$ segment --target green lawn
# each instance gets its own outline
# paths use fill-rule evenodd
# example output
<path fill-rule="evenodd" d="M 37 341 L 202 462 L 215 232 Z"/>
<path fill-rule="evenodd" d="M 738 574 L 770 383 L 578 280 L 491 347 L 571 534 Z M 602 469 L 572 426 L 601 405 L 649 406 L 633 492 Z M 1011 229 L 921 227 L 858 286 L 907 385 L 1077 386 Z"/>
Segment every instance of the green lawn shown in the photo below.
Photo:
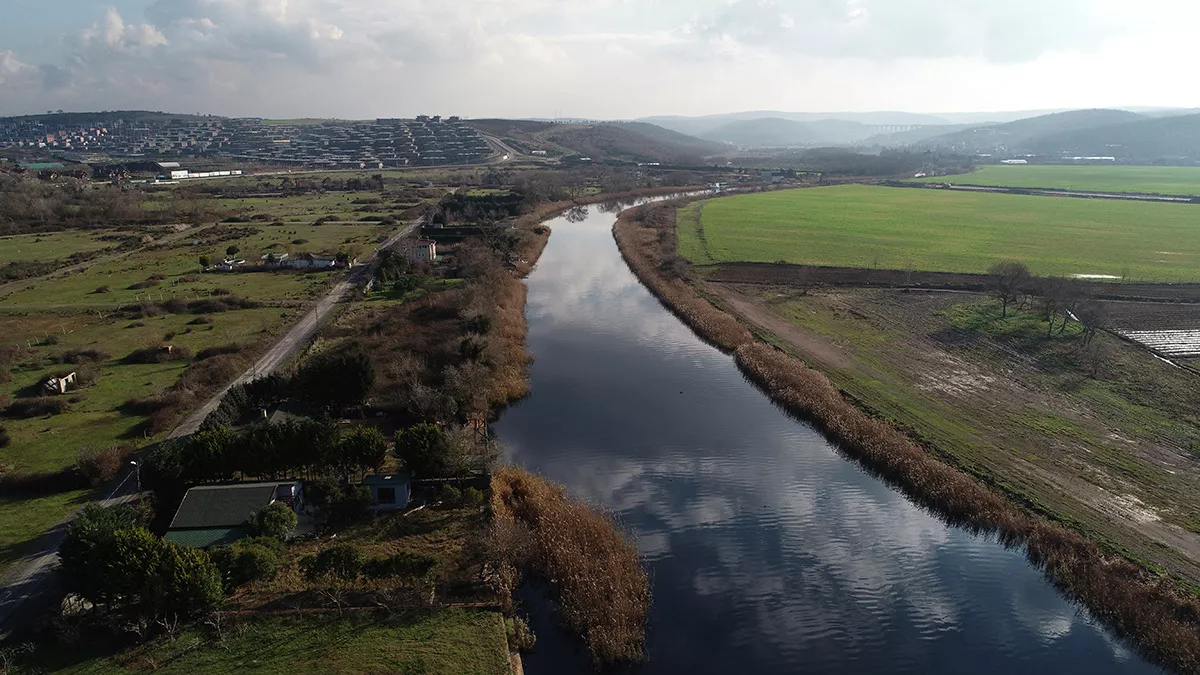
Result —
<path fill-rule="evenodd" d="M 1099 192 L 1187 195 L 1200 195 L 1200 167 L 1097 166 L 1057 166 L 1022 165 L 1018 166 L 988 166 L 966 175 L 926 178 L 922 182 L 936 183 L 949 182 L 954 184 L 1030 188 L 1047 188 Z"/>
<path fill-rule="evenodd" d="M 0 264 L 15 261 L 49 261 L 65 259 L 73 254 L 94 251 L 114 246 L 115 242 L 101 241 L 100 237 L 111 232 L 64 231 L 52 233 L 6 236 L 0 238 Z"/>
<path fill-rule="evenodd" d="M 229 629 L 223 641 L 208 633 L 192 629 L 167 642 L 157 642 L 110 657 L 88 657 L 75 652 L 42 657 L 49 672 L 101 675 L 148 671 L 185 674 L 251 673 L 293 675 L 300 673 L 393 673 L 443 675 L 503 675 L 509 672 L 507 643 L 500 613 L 476 610 L 447 609 L 428 614 L 411 614 L 389 619 L 361 614 L 243 619 L 240 627 Z"/>
<path fill-rule="evenodd" d="M 1200 281 L 1200 207 L 1187 204 L 1100 201 L 1001 194 L 984 194 L 851 185 L 781 191 L 729 197 L 693 204 L 679 214 L 680 254 L 697 264 L 744 261 L 851 267 L 982 273 L 999 260 L 1024 261 L 1036 275 L 1105 275 L 1152 281 Z"/>

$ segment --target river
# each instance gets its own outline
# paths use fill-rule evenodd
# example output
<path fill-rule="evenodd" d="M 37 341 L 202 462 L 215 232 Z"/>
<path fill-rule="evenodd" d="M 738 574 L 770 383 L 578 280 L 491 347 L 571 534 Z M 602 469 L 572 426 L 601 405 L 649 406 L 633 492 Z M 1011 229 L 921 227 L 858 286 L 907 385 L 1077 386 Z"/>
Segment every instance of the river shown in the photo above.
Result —
<path fill-rule="evenodd" d="M 757 673 L 1160 673 L 1075 605 L 1062 597 L 1015 551 L 947 525 L 838 454 L 818 432 L 782 412 L 740 374 L 732 359 L 702 342 L 640 285 L 620 256 L 611 234 L 616 212 L 594 206 L 551 221 L 554 235 L 528 282 L 528 347 L 533 356 L 531 396 L 506 412 L 494 427 L 510 460 L 565 484 L 572 494 L 611 509 L 635 536 L 650 572 L 653 600 L 647 644 L 648 660 L 633 671 L 646 674 Z M 557 630 L 540 602 L 526 602 L 539 644 L 524 660 L 529 675 L 587 672 L 589 663 L 580 645 Z"/>

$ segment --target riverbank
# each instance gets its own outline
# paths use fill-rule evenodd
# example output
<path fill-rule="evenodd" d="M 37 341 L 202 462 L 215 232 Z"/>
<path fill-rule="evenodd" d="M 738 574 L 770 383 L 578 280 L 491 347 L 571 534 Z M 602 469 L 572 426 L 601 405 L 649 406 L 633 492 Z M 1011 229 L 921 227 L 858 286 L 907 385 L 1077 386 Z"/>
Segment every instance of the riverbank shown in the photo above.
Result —
<path fill-rule="evenodd" d="M 948 521 L 994 536 L 1008 546 L 1023 547 L 1031 562 L 1044 571 L 1049 581 L 1084 604 L 1117 633 L 1130 638 L 1156 660 L 1188 673 L 1200 667 L 1200 605 L 1185 589 L 1101 548 L 1075 531 L 1030 512 L 1004 494 L 995 492 L 947 463 L 888 424 L 872 418 L 849 401 L 821 374 L 756 339 L 736 317 L 713 305 L 706 288 L 687 277 L 685 269 L 675 260 L 674 215 L 672 208 L 639 208 L 624 213 L 613 230 L 619 249 L 634 273 L 663 303 L 707 341 L 735 355 L 740 368 L 785 409 L 812 422 L 840 445 L 843 452 L 905 491 L 912 499 Z"/>

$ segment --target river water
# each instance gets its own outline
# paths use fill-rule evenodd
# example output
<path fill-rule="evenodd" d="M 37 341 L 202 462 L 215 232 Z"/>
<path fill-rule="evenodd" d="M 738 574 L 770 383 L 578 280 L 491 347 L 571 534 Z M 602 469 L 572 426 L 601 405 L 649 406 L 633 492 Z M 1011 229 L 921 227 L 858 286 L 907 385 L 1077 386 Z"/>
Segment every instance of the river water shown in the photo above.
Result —
<path fill-rule="evenodd" d="M 504 414 L 494 428 L 514 462 L 565 484 L 574 495 L 610 508 L 634 535 L 650 570 L 653 599 L 645 663 L 634 672 L 697 675 L 703 673 L 1159 673 L 1077 607 L 1057 594 L 1018 552 L 945 524 L 839 455 L 819 433 L 781 411 L 741 375 L 730 357 L 703 343 L 641 286 L 623 262 L 611 235 L 615 212 L 595 206 L 549 222 L 554 234 L 528 284 L 528 347 L 534 357 L 531 396 Z M 540 602 L 528 602 L 539 644 L 524 660 L 530 675 L 585 672 L 590 668 L 581 644 L 558 631 Z"/>

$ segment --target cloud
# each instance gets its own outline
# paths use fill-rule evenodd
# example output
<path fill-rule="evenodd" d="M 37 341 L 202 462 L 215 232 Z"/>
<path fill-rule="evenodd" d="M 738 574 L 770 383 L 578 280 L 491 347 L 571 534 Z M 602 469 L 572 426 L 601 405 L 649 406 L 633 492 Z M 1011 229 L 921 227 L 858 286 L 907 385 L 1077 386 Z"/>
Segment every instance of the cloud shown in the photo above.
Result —
<path fill-rule="evenodd" d="M 720 46 L 732 42 L 748 48 L 823 57 L 871 59 L 973 57 L 1002 62 L 1031 60 L 1051 50 L 1094 46 L 1117 30 L 1118 24 L 1106 17 L 1103 5 L 1092 0 L 1004 0 L 958 0 L 949 3 L 942 0 L 734 0 L 709 16 L 686 25 L 683 32 L 702 43 Z"/>
<path fill-rule="evenodd" d="M 1110 78 L 1099 88 L 1086 63 L 1068 80 L 1054 77 L 1054 67 L 1076 53 L 1105 66 L 1145 73 L 1144 77 L 1120 79 L 1122 91 L 1165 91 L 1180 101 L 1188 90 L 1166 85 L 1171 76 L 1159 66 L 1172 46 L 1191 44 L 1179 36 L 1200 12 L 1179 0 L 1145 0 L 1135 6 L 1114 0 L 741 0 L 374 0 L 142 0 L 144 12 L 107 8 L 94 23 L 37 40 L 61 45 L 59 58 L 30 59 L 17 49 L 3 57 L 6 113 L 51 108 L 97 109 L 139 106 L 238 115 L 317 116 L 390 116 L 432 111 L 478 115 L 544 115 L 623 116 L 661 112 L 715 112 L 731 108 L 791 108 L 937 105 L 938 100 L 953 107 L 997 99 L 1010 106 L 1009 91 L 981 83 L 1018 80 L 1026 97 L 1087 100 L 1119 95 Z M 70 25 L 65 17 L 45 25 Z M 1050 107 L 1030 100 L 1028 107 Z"/>

